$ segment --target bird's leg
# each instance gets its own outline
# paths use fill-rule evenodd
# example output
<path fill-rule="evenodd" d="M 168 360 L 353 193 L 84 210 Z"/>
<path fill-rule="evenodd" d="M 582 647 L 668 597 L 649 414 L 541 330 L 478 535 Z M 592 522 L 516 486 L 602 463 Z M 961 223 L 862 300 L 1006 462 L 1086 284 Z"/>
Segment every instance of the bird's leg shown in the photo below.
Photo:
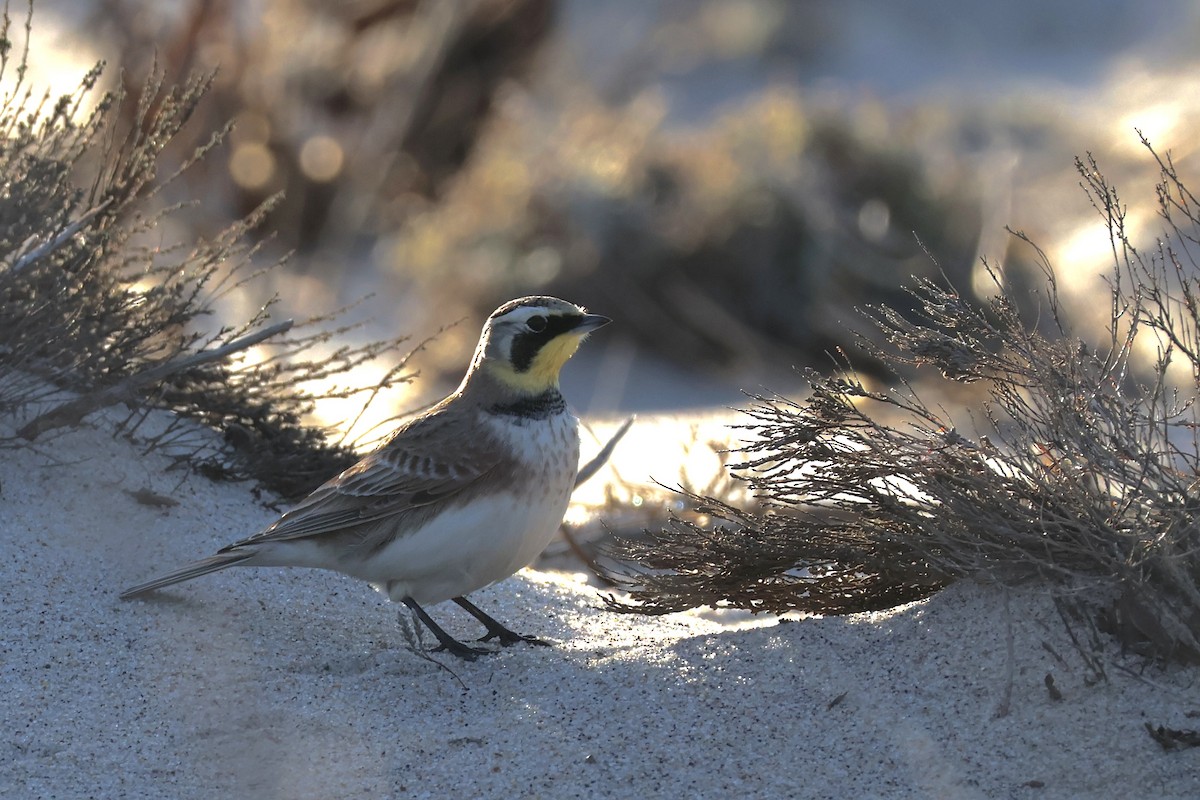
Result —
<path fill-rule="evenodd" d="M 489 654 L 494 651 L 483 648 L 478 648 L 467 645 L 453 638 L 434 622 L 423 608 L 410 598 L 404 598 L 402 602 L 415 613 L 420 620 L 434 635 L 441 645 L 435 651 L 445 651 L 459 658 L 470 661 L 474 660 L 479 654 Z"/>
<path fill-rule="evenodd" d="M 531 635 L 521 635 L 509 629 L 487 614 L 465 598 L 460 596 L 452 600 L 486 626 L 488 633 L 477 641 L 488 641 L 496 637 L 502 646 L 508 646 L 518 642 L 522 642 L 544 646 L 552 646 L 549 642 L 537 638 Z"/>

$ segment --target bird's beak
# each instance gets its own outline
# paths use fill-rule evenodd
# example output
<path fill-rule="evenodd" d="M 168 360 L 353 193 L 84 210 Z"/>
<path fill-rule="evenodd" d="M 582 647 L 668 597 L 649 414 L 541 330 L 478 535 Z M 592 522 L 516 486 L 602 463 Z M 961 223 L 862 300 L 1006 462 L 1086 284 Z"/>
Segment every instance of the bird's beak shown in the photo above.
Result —
<path fill-rule="evenodd" d="M 574 333 L 585 334 L 595 330 L 611 322 L 610 318 L 601 315 L 593 314 L 586 314 L 577 324 L 573 331 Z"/>

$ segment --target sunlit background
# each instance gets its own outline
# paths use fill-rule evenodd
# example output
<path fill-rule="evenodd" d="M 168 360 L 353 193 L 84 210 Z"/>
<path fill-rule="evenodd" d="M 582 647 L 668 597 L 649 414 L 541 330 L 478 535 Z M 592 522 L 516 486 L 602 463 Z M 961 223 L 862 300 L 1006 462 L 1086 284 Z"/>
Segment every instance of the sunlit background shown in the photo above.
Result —
<path fill-rule="evenodd" d="M 443 330 L 411 362 L 421 379 L 363 419 L 363 426 L 437 397 L 458 381 L 483 318 L 497 303 L 525 293 L 555 293 L 615 318 L 567 368 L 563 387 L 576 408 L 593 419 L 684 413 L 684 429 L 745 401 L 741 391 L 800 391 L 794 366 L 830 367 L 830 353 L 866 327 L 854 308 L 875 302 L 908 308 L 902 288 L 916 276 L 948 279 L 966 293 L 988 294 L 984 258 L 1013 286 L 1040 284 L 1031 252 L 1004 231 L 1021 229 L 1046 250 L 1079 329 L 1102 325 L 1111 245 L 1074 172 L 1074 156 L 1092 153 L 1123 194 L 1135 240 L 1153 241 L 1156 170 L 1136 131 L 1173 156 L 1184 178 L 1195 174 L 1200 110 L 1200 1 L 1174 0 L 1145 4 L 1090 0 L 1072 2 L 709 0 L 366 0 L 337 3 L 297 0 L 37 0 L 31 83 L 65 93 L 97 59 L 108 61 L 106 80 L 135 94 L 151 68 L 176 81 L 192 70 L 219 70 L 213 90 L 173 156 L 180 161 L 230 119 L 236 124 L 223 146 L 173 184 L 160 201 L 200 200 L 161 234 L 165 243 L 211 235 L 279 190 L 287 194 L 263 228 L 265 263 L 291 251 L 287 267 L 237 298 L 229 313 L 240 317 L 275 293 L 282 298 L 279 315 L 310 316 L 371 295 L 351 313 L 367 323 L 353 335 L 368 340 L 407 332 L 417 343 Z M 646 421 L 628 441 L 642 478 L 676 481 L 683 435 L 662 421 Z M 324 422 L 339 423 L 356 411 L 332 401 L 318 411 Z M 367 384 L 391 365 L 364 366 Z"/>

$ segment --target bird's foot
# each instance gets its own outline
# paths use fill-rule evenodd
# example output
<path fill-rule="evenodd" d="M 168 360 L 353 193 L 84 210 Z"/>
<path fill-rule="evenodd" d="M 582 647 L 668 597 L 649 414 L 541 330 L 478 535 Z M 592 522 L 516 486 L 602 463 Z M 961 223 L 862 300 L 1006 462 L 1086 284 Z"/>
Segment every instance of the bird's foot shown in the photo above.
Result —
<path fill-rule="evenodd" d="M 503 627 L 496 629 L 489 629 L 488 633 L 478 639 L 477 641 L 486 642 L 495 639 L 504 647 L 507 647 L 517 643 L 526 643 L 541 646 L 549 647 L 553 646 L 550 642 L 543 640 L 531 635 L 522 635 Z"/>
<path fill-rule="evenodd" d="M 486 642 L 496 638 L 502 646 L 506 647 L 518 643 L 526 643 L 549 647 L 551 643 L 530 635 L 521 635 L 507 628 L 502 624 L 484 612 L 463 596 L 453 598 L 454 602 L 467 611 L 485 626 L 487 633 L 476 641 Z"/>
<path fill-rule="evenodd" d="M 480 655 L 492 655 L 498 651 L 486 648 L 474 647 L 463 643 L 453 639 L 448 639 L 448 641 L 443 641 L 437 647 L 431 648 L 429 652 L 444 652 L 466 661 L 474 661 Z"/>

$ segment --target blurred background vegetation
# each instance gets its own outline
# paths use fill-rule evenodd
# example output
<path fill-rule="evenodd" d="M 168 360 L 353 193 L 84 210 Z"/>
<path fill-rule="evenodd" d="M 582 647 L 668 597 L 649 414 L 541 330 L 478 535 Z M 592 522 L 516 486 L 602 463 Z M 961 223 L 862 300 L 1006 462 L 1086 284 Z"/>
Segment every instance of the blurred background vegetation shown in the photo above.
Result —
<path fill-rule="evenodd" d="M 1147 8 L 1112 2 L 1040 4 L 751 0 L 360 0 L 332 3 L 309 0 L 39 0 L 36 7 L 34 80 L 72 85 L 99 58 L 133 96 L 155 64 L 174 82 L 197 70 L 219 70 L 212 91 L 165 156 L 181 162 L 231 119 L 234 129 L 219 150 L 170 186 L 160 201 L 202 200 L 159 232 L 166 243 L 210 235 L 283 190 L 261 231 L 273 233 L 261 257 L 296 251 L 285 272 L 241 301 L 248 310 L 277 292 L 286 311 L 304 317 L 373 291 L 361 337 L 426 336 L 465 317 L 418 358 L 424 397 L 434 397 L 457 380 L 482 315 L 508 297 L 535 292 L 559 294 L 609 314 L 619 322 L 568 371 L 569 393 L 585 413 L 738 404 L 737 389 L 793 388 L 792 366 L 829 367 L 829 349 L 850 346 L 864 303 L 910 308 L 899 286 L 943 274 L 967 295 L 991 292 L 979 265 L 985 256 L 1012 287 L 1041 281 L 1030 253 L 1003 231 L 1010 224 L 1041 244 L 1059 271 L 1066 312 L 1086 319 L 1104 288 L 1108 241 L 1073 174 L 1073 155 L 1093 151 L 1125 197 L 1147 201 L 1131 210 L 1131 225 L 1149 221 L 1156 173 L 1134 134 L 1138 127 L 1186 173 L 1193 162 L 1200 99 L 1194 42 L 1200 30 L 1200 2 L 1173 0 Z"/>

